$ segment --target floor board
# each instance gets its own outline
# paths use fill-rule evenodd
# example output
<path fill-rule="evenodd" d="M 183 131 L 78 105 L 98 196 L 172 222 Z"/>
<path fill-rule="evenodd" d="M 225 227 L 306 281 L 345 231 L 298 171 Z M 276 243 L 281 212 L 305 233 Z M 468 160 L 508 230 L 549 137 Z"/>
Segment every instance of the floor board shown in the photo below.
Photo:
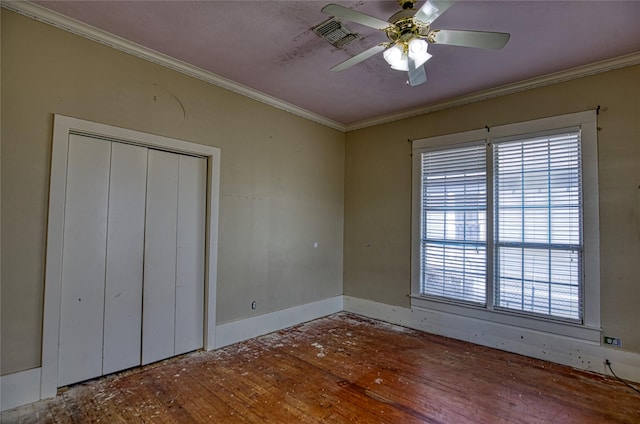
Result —
<path fill-rule="evenodd" d="M 612 378 L 371 320 L 347 313 L 341 313 L 211 352 L 197 352 L 69 387 L 55 398 L 3 412 L 1 423 L 164 423 L 168 424 L 205 423 L 489 423 L 640 423 L 640 396 Z"/>

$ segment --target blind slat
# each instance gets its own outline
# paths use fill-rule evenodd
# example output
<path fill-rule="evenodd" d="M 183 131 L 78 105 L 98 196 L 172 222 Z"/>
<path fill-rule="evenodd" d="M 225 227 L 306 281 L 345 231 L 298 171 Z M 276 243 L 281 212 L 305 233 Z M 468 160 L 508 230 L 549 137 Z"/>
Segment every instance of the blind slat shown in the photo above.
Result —
<path fill-rule="evenodd" d="M 421 277 L 421 294 L 481 304 L 486 303 L 487 281 L 487 221 L 493 219 L 492 249 L 494 261 L 494 307 L 571 320 L 582 320 L 582 187 L 580 129 L 576 128 L 555 134 L 547 133 L 534 136 L 496 140 L 491 148 L 493 153 L 493 177 L 491 181 L 494 203 L 492 217 L 487 215 L 486 146 L 479 145 L 430 151 L 421 154 L 421 246 L 420 255 Z"/>
<path fill-rule="evenodd" d="M 582 282 L 581 278 L 582 236 L 582 192 L 579 131 L 574 133 L 498 143 L 494 145 L 494 173 L 495 253 L 495 290 L 496 306 L 503 308 L 574 320 L 582 319 Z"/>
<path fill-rule="evenodd" d="M 471 146 L 440 151 L 433 151 L 422 154 L 422 224 L 421 265 L 421 294 L 478 303 L 485 303 L 486 290 L 486 152 L 484 146 Z"/>

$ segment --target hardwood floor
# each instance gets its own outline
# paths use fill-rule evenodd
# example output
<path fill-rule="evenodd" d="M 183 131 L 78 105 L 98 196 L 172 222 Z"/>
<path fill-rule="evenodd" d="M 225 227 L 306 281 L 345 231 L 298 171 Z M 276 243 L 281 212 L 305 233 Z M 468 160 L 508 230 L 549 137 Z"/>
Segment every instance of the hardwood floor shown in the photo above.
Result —
<path fill-rule="evenodd" d="M 73 386 L 55 398 L 5 412 L 1 415 L 2 423 L 315 423 L 322 422 L 391 423 L 640 423 L 640 396 L 613 379 L 550 363 L 383 323 L 345 313 L 341 313 L 212 352 L 196 352 L 148 366 Z"/>

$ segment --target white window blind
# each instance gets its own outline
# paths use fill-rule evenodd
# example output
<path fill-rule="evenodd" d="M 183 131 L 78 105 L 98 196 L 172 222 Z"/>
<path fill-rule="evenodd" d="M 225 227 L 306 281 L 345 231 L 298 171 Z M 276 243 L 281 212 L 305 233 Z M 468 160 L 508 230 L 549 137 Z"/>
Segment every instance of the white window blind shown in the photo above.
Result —
<path fill-rule="evenodd" d="M 582 201 L 580 129 L 574 129 L 555 134 L 505 141 L 495 140 L 493 153 L 495 277 L 495 307 L 577 321 L 582 319 Z"/>
<path fill-rule="evenodd" d="M 486 147 L 482 144 L 451 149 L 430 151 L 421 153 L 421 184 L 422 202 L 420 259 L 421 263 L 421 294 L 484 304 L 486 296 Z"/>

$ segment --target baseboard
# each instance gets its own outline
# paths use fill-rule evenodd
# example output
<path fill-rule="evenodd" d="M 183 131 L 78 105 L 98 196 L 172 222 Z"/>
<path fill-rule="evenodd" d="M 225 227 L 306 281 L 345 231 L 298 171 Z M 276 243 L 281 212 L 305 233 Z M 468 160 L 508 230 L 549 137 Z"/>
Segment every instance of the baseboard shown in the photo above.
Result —
<path fill-rule="evenodd" d="M 564 336 L 548 334 L 526 329 L 441 312 L 404 308 L 347 296 L 338 296 L 216 326 L 215 348 L 219 348 L 293 326 L 305 322 L 343 311 L 431 333 L 449 337 L 582 369 L 609 375 L 604 362 L 606 358 L 610 360 L 617 375 L 627 380 L 640 382 L 640 355 L 626 351 L 603 347 L 598 343 L 589 342 Z M 0 377 L 0 402 L 2 411 L 40 400 L 41 367 Z"/>
<path fill-rule="evenodd" d="M 293 326 L 301 323 L 319 318 L 339 312 L 343 310 L 343 295 L 334 297 L 265 314 L 253 317 L 222 324 L 216 325 L 216 333 L 215 348 L 219 348 Z"/>
<path fill-rule="evenodd" d="M 0 402 L 2 411 L 8 410 L 19 406 L 40 400 L 41 367 L 11 374 L 0 376 Z"/>
<path fill-rule="evenodd" d="M 348 296 L 343 296 L 343 302 L 345 311 L 371 318 L 427 332 L 544 360 L 602 374 L 611 375 L 605 364 L 606 359 L 610 360 L 614 370 L 619 377 L 640 383 L 640 354 L 604 347 L 599 343 L 586 341 L 565 336 L 543 333 L 538 331 L 466 317 L 438 311 L 403 308 Z"/>
<path fill-rule="evenodd" d="M 266 334 L 342 311 L 343 307 L 342 295 L 334 297 L 265 314 L 216 326 L 215 349 Z M 40 400 L 41 382 L 41 368 L 36 368 L 0 377 L 0 402 L 2 411 L 10 409 Z"/>

